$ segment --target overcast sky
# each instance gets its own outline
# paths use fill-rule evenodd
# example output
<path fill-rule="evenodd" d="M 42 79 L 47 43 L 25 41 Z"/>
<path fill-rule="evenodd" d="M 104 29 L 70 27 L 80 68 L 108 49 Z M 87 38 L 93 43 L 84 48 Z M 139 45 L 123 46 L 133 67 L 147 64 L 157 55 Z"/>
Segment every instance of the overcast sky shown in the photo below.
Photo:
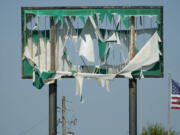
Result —
<path fill-rule="evenodd" d="M 179 34 L 180 28 L 179 26 L 180 22 L 180 7 L 179 9 L 180 1 L 178 0 L 100 0 L 22 0 L 0 0 L 0 47 L 1 45 L 0 54 L 0 102 L 0 135 L 48 135 L 48 87 L 46 86 L 39 90 L 32 86 L 32 80 L 30 79 L 23 80 L 21 77 L 21 7 L 24 6 L 115 6 L 148 5 L 160 5 L 164 6 L 164 78 L 156 79 L 143 79 L 143 125 L 145 126 L 149 123 L 160 123 L 167 128 L 168 104 L 168 72 L 172 73 L 172 77 L 176 80 L 180 82 L 180 52 Z M 109 93 L 98 85 L 96 81 L 92 80 L 84 80 L 83 94 L 86 102 L 82 105 L 79 100 L 79 96 L 75 96 L 75 79 L 64 79 L 58 82 L 58 105 L 61 105 L 61 96 L 65 96 L 73 102 L 66 104 L 73 110 L 67 114 L 69 119 L 73 116 L 77 117 L 78 121 L 77 126 L 72 128 L 76 135 L 108 135 L 113 134 L 128 135 L 129 131 L 129 127 L 128 123 L 129 115 L 128 79 L 115 79 L 110 85 L 110 91 Z M 180 110 L 171 110 L 171 125 L 173 129 L 180 131 Z M 138 79 L 138 134 L 140 131 L 140 82 Z M 60 124 L 58 127 L 58 132 L 61 132 Z"/>

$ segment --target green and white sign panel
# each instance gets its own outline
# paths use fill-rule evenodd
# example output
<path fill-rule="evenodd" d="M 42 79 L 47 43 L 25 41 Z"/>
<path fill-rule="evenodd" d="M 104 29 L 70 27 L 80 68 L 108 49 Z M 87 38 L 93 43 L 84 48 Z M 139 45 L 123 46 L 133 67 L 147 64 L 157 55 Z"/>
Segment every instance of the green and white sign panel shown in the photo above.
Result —
<path fill-rule="evenodd" d="M 22 78 L 34 78 L 34 85 L 39 85 L 38 88 L 42 87 L 44 83 L 49 83 L 54 80 L 64 77 L 74 77 L 79 80 L 78 82 L 80 88 L 83 78 L 92 78 L 97 80 L 102 83 L 102 79 L 106 85 L 107 80 L 111 80 L 117 77 L 137 78 L 141 77 L 150 78 L 158 78 L 163 77 L 163 7 L 156 6 L 154 7 L 142 7 L 137 6 L 133 7 L 23 7 L 22 10 Z M 130 61 L 130 19 L 133 15 L 135 19 L 135 57 Z M 51 34 L 50 18 L 53 18 L 53 23 L 55 43 L 55 70 L 51 70 Z"/>

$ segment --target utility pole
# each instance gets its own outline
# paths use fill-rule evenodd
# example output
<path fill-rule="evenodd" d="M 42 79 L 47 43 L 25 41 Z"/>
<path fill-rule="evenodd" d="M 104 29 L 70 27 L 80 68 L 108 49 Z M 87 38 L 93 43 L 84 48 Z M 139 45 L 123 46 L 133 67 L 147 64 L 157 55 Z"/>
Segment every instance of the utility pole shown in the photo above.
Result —
<path fill-rule="evenodd" d="M 55 82 L 49 85 L 49 135 L 57 135 L 57 81 L 55 81 Z M 54 21 L 53 17 L 50 17 L 50 32 L 51 48 L 51 52 L 50 50 L 51 56 L 51 70 L 55 70 L 55 50 L 56 46 L 55 41 L 55 34 Z"/>
<path fill-rule="evenodd" d="M 66 110 L 65 102 L 66 102 L 65 96 L 63 96 L 62 99 L 62 135 L 66 135 L 66 120 L 65 116 Z"/>
<path fill-rule="evenodd" d="M 129 79 L 129 135 L 137 135 L 137 80 L 133 78 L 134 79 Z M 130 34 L 131 38 L 129 39 L 131 39 L 130 46 L 130 60 L 132 60 L 134 58 L 135 54 L 134 47 L 135 49 L 135 20 L 134 16 L 131 16 L 130 19 Z"/>

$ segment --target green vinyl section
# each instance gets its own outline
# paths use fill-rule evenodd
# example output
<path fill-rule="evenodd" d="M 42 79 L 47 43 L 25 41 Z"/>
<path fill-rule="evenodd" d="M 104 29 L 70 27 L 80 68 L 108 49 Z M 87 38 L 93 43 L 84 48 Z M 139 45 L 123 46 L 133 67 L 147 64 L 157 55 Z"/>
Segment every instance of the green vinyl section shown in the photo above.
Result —
<path fill-rule="evenodd" d="M 159 62 L 157 62 L 152 69 L 151 69 L 147 71 L 143 71 L 143 75 L 146 77 L 151 76 L 156 77 L 163 76 L 162 71 L 161 63 Z M 133 73 L 132 71 L 132 76 L 136 77 L 135 76 L 141 77 L 140 76 L 141 71 L 134 71 Z"/>
<path fill-rule="evenodd" d="M 107 46 L 107 42 L 101 42 L 99 39 L 98 42 L 99 52 L 99 56 L 102 62 L 103 60 L 104 62 L 104 58 L 106 55 L 105 54 Z"/>
<path fill-rule="evenodd" d="M 26 58 L 23 60 L 23 65 L 24 67 L 23 72 L 23 76 L 26 77 L 32 77 L 33 69 L 33 68 L 29 63 L 27 59 Z"/>
<path fill-rule="evenodd" d="M 92 15 L 99 13 L 97 14 L 102 14 L 101 20 L 105 19 L 102 17 L 106 14 L 110 15 L 109 16 L 113 13 L 117 13 L 123 16 L 130 15 L 158 15 L 158 17 L 161 13 L 161 9 L 159 8 L 150 8 L 152 9 L 146 8 L 134 8 L 130 9 L 126 8 L 113 8 L 95 9 L 90 9 L 86 8 L 88 9 L 38 9 L 28 9 L 24 11 L 25 14 L 28 13 L 34 14 L 38 16 L 94 16 Z M 109 19 L 111 18 L 110 16 Z"/>
<path fill-rule="evenodd" d="M 43 72 L 41 74 L 39 70 L 36 70 L 35 73 L 35 82 L 34 80 L 33 84 L 36 88 L 41 89 L 44 85 L 45 83 L 44 82 L 54 75 L 56 72 L 57 71 L 53 71 Z"/>

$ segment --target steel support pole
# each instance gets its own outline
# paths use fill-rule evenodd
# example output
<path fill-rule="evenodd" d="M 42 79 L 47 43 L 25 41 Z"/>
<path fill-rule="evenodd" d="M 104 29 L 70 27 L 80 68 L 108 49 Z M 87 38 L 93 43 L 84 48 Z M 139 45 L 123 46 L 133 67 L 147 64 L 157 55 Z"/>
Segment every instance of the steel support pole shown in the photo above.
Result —
<path fill-rule="evenodd" d="M 57 81 L 55 81 L 55 82 L 49 85 L 49 135 L 57 135 Z M 56 46 L 55 41 L 55 34 L 54 21 L 53 17 L 50 17 L 50 34 L 51 46 L 50 50 L 51 54 L 51 70 L 55 70 L 55 50 Z"/>
<path fill-rule="evenodd" d="M 135 79 L 129 79 L 129 135 L 137 135 L 137 80 Z M 130 21 L 130 31 L 131 31 L 130 35 L 131 39 L 130 50 L 130 60 L 132 60 L 134 58 L 135 54 L 134 47 L 135 49 L 135 20 L 134 16 L 131 16 Z"/>
<path fill-rule="evenodd" d="M 55 80 L 55 83 L 49 85 L 49 135 L 57 135 L 57 83 Z"/>
<path fill-rule="evenodd" d="M 137 80 L 135 79 L 129 79 L 129 135 L 137 135 Z"/>

